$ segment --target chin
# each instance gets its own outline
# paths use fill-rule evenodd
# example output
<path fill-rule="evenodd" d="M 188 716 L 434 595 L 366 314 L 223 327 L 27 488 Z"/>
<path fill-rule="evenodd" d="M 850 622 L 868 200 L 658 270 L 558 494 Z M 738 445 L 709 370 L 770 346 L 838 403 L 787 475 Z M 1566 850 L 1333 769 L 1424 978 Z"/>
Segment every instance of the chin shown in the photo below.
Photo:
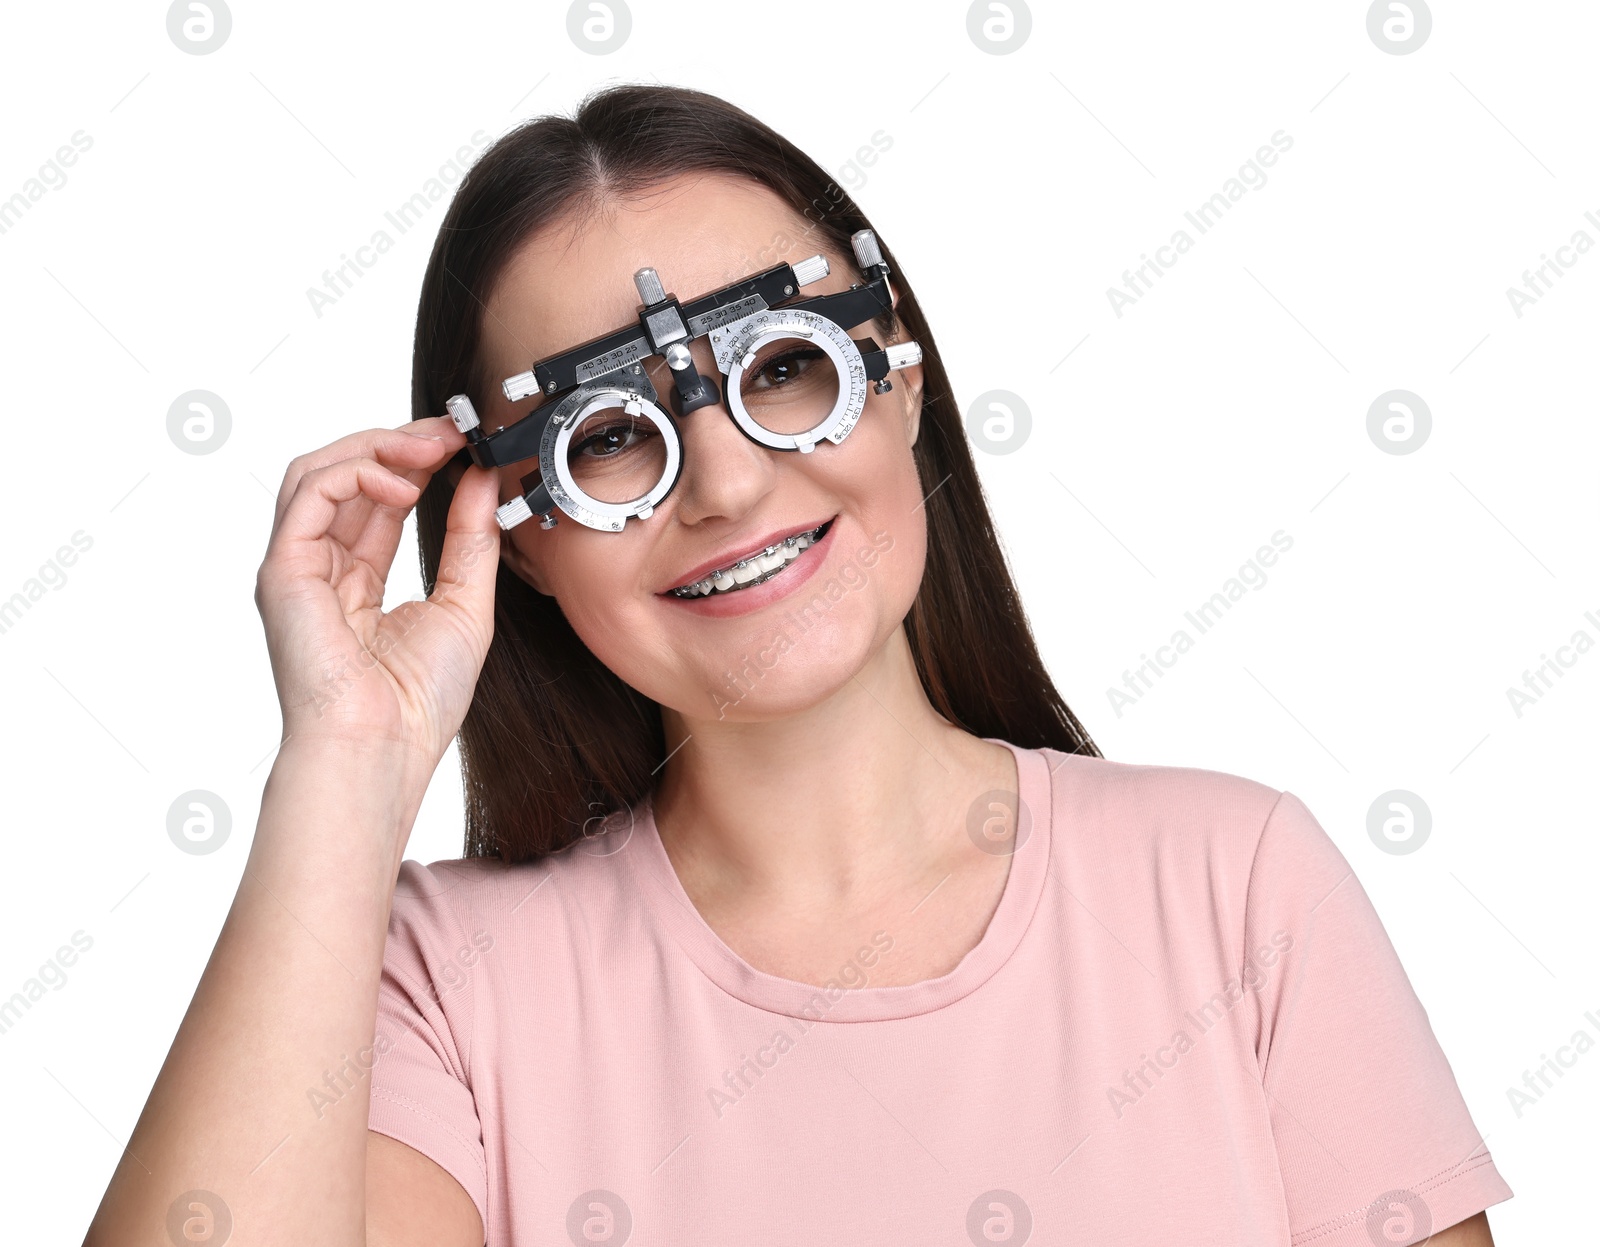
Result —
<path fill-rule="evenodd" d="M 764 722 L 784 719 L 798 715 L 825 701 L 849 683 L 854 671 L 846 671 L 840 679 L 827 678 L 833 674 L 807 670 L 798 678 L 774 679 L 774 672 L 759 677 L 755 683 L 724 683 L 712 689 L 703 709 L 694 716 L 728 722 Z"/>

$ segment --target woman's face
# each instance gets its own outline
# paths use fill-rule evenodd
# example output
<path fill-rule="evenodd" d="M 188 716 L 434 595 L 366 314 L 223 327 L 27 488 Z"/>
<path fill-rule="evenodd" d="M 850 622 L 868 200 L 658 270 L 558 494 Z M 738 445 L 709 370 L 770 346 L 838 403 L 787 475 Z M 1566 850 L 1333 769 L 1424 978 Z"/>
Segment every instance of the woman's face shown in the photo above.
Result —
<path fill-rule="evenodd" d="M 824 699 L 849 681 L 901 626 L 921 582 L 925 551 L 923 500 L 911 450 L 918 431 L 923 370 L 913 367 L 890 373 L 891 393 L 868 392 L 864 413 L 842 445 L 824 441 L 811 453 L 772 450 L 752 442 L 733 424 L 723 401 L 693 411 L 679 422 L 684 461 L 677 485 L 646 520 L 629 519 L 620 533 L 592 530 L 558 511 L 551 530 L 527 520 L 503 535 L 503 557 L 536 589 L 555 598 L 577 635 L 608 668 L 635 689 L 690 718 L 753 721 L 795 713 Z M 794 263 L 822 249 L 816 234 L 764 185 L 730 175 L 697 173 L 666 181 L 643 196 L 615 203 L 578 229 L 563 221 L 521 245 L 486 305 L 482 346 L 495 389 L 480 417 L 488 430 L 526 417 L 531 402 L 507 403 L 497 383 L 547 357 L 636 320 L 639 303 L 633 275 L 640 267 L 656 267 L 666 290 L 686 302 L 783 261 Z M 689 600 L 669 593 L 715 568 L 826 522 L 825 536 L 765 583 Z M 830 275 L 804 289 L 805 296 L 842 291 L 863 280 L 852 259 L 830 254 Z M 502 502 L 518 497 L 531 460 L 500 468 Z M 724 386 L 704 336 L 691 345 L 699 371 Z M 664 407 L 667 374 L 657 358 L 652 371 Z M 855 338 L 880 334 L 870 322 L 845 329 Z"/>

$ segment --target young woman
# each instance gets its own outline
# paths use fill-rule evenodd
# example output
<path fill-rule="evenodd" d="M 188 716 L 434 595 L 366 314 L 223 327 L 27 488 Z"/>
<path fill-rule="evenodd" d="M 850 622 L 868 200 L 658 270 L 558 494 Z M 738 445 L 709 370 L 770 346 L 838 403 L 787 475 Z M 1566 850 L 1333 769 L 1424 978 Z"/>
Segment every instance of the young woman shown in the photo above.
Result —
<path fill-rule="evenodd" d="M 206 972 L 86 1242 L 224 1241 L 383 1245 L 971 1243 L 1107 1244 L 1491 1244 L 1484 1208 L 1509 1196 L 1373 908 L 1334 844 L 1295 795 L 1225 772 L 1106 761 L 1050 683 L 996 539 L 933 333 L 890 248 L 855 250 L 868 220 L 811 159 L 743 111 L 696 91 L 625 85 L 506 135 L 487 151 L 456 192 L 426 273 L 417 323 L 412 422 L 350 434 L 289 464 L 257 590 L 285 722 L 245 875 Z M 784 264 L 811 300 L 884 279 L 889 305 L 841 329 L 888 367 L 847 437 L 798 451 L 764 443 L 734 413 L 828 388 L 825 351 L 743 357 L 737 386 L 710 330 L 643 361 L 662 409 L 697 375 L 718 389 L 662 426 L 616 406 L 577 413 L 565 463 L 477 461 L 487 432 L 560 424 L 558 384 L 511 402 L 501 382 L 641 319 L 647 267 L 683 305 Z M 653 506 L 605 528 L 540 495 L 551 524 L 514 521 L 541 482 L 615 480 L 641 456 L 660 466 L 675 429 L 679 474 Z M 466 856 L 425 866 L 403 858 L 409 832 L 435 766 L 458 735 L 467 797 Z M 413 505 L 429 599 L 382 613 L 383 585 Z"/>

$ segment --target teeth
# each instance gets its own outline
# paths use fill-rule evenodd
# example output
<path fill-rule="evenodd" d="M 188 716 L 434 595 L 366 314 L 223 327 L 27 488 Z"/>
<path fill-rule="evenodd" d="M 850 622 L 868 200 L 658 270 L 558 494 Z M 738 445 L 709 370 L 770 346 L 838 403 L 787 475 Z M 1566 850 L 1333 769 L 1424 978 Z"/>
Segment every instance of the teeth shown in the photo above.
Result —
<path fill-rule="evenodd" d="M 713 592 L 728 592 L 743 586 L 764 581 L 788 565 L 804 550 L 817 541 L 824 526 L 793 536 L 735 563 L 729 568 L 715 570 L 695 583 L 671 591 L 675 596 L 690 598 L 708 595 Z"/>

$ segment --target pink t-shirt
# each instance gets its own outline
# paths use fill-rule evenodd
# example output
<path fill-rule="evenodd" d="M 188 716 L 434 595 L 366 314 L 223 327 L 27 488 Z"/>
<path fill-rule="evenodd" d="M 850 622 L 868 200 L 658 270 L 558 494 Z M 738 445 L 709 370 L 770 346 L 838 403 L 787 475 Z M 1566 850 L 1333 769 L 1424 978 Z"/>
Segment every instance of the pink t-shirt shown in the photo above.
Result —
<path fill-rule="evenodd" d="M 1365 891 L 1334 843 L 1295 795 L 1220 771 L 1118 762 L 999 742 L 1015 752 L 1021 783 L 1020 831 L 1002 898 L 981 940 L 949 974 L 913 985 L 872 986 L 872 966 L 896 937 L 896 919 L 868 933 L 829 987 L 812 986 L 756 971 L 724 944 L 693 908 L 660 843 L 648 799 L 545 861 L 512 867 L 472 858 L 401 867 L 380 990 L 369 1126 L 425 1153 L 457 1178 L 481 1211 L 489 1247 L 636 1243 L 641 1247 L 1023 1244 L 1386 1247 L 1416 1242 L 1511 1195 L 1474 1126 L 1451 1070 Z"/>

